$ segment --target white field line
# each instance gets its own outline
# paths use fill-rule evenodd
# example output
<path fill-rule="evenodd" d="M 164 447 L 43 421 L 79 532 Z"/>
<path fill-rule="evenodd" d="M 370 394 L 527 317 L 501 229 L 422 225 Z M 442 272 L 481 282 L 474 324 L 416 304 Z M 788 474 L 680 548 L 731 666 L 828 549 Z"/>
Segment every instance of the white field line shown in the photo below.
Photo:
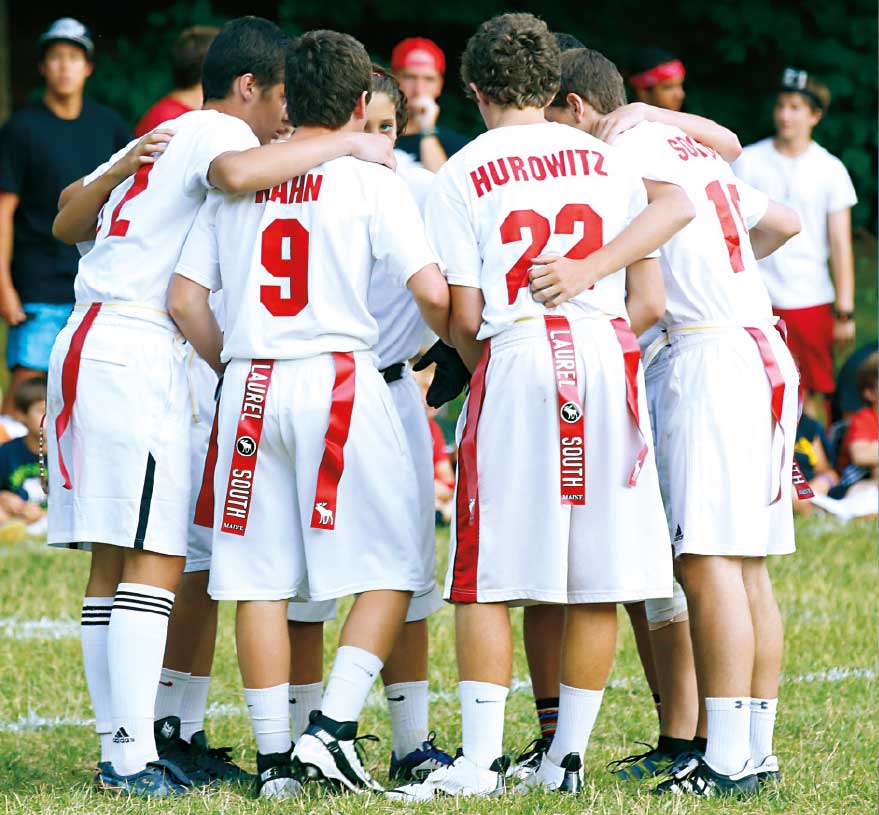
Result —
<path fill-rule="evenodd" d="M 29 640 L 33 639 L 46 640 L 57 640 L 67 638 L 78 638 L 80 634 L 80 624 L 78 620 L 68 619 L 55 619 L 43 617 L 37 620 L 19 620 L 13 617 L 0 617 L 0 636 L 18 640 Z"/>
<path fill-rule="evenodd" d="M 30 709 L 26 715 L 20 716 L 15 720 L 0 721 L 0 733 L 11 733 L 30 732 L 68 726 L 92 726 L 95 720 L 63 716 L 45 717 Z M 782 675 L 781 680 L 783 684 L 792 684 L 822 682 L 835 683 L 850 679 L 873 680 L 877 679 L 877 670 L 870 668 L 857 668 L 837 666 L 791 677 Z M 245 705 L 228 703 L 213 703 L 208 707 L 207 716 L 245 715 Z M 431 692 L 429 696 L 431 703 L 457 701 L 457 691 L 440 690 Z M 611 680 L 608 684 L 608 688 L 623 688 L 635 683 L 643 682 L 643 677 L 635 676 Z M 530 693 L 531 680 L 515 678 L 510 689 L 512 693 Z M 367 707 L 383 707 L 385 703 L 383 694 L 380 690 L 374 689 L 367 700 Z"/>

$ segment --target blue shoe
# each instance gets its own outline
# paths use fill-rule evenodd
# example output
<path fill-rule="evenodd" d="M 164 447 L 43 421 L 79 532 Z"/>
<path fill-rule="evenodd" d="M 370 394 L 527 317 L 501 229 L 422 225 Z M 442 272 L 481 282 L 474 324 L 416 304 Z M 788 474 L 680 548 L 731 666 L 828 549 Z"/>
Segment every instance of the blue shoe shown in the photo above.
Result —
<path fill-rule="evenodd" d="M 435 746 L 436 733 L 431 731 L 427 740 L 422 743 L 421 747 L 398 759 L 392 751 L 389 773 L 390 780 L 415 781 L 421 781 L 438 768 L 451 765 L 454 759 L 447 753 Z"/>
<path fill-rule="evenodd" d="M 193 787 L 191 780 L 177 767 L 169 761 L 161 760 L 149 763 L 144 770 L 132 775 L 124 776 L 117 773 L 110 762 L 101 762 L 98 766 L 94 781 L 95 787 L 103 792 L 114 794 L 141 797 L 166 797 L 187 794 Z"/>
<path fill-rule="evenodd" d="M 610 762 L 607 766 L 607 770 L 621 780 L 639 781 L 668 773 L 678 758 L 642 742 L 636 742 L 649 748 L 646 752 L 629 756 Z"/>

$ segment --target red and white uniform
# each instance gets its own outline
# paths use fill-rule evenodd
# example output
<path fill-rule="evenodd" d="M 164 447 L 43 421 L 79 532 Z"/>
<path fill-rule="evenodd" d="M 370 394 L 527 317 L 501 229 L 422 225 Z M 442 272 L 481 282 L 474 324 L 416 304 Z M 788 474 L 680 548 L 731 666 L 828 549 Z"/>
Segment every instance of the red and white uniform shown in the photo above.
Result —
<path fill-rule="evenodd" d="M 555 123 L 501 127 L 483 134 L 450 159 L 437 175 L 427 207 L 428 235 L 442 257 L 449 284 L 480 288 L 486 300 L 479 337 L 488 341 L 459 425 L 460 447 L 455 519 L 445 597 L 457 602 L 532 601 L 567 603 L 634 601 L 671 594 L 671 557 L 653 457 L 638 345 L 626 322 L 624 272 L 612 275 L 558 309 L 547 309 L 533 300 L 527 283 L 532 258 L 552 251 L 580 259 L 619 233 L 647 204 L 644 184 L 614 149 L 577 130 Z"/>
<path fill-rule="evenodd" d="M 212 194 L 193 231 L 176 271 L 211 289 L 223 288 L 227 311 L 222 359 L 228 362 L 220 404 L 213 500 L 214 540 L 209 591 L 215 599 L 282 599 L 296 597 L 324 600 L 373 589 L 423 591 L 431 587 L 422 572 L 415 532 L 417 498 L 410 454 L 388 388 L 375 365 L 374 347 L 379 329 L 366 301 L 374 265 L 380 260 L 398 285 L 435 259 L 424 238 L 420 215 L 403 182 L 385 168 L 345 158 L 327 163 L 272 190 L 236 198 Z"/>
<path fill-rule="evenodd" d="M 676 553 L 752 556 L 787 553 L 795 550 L 790 500 L 794 435 L 797 420 L 798 376 L 790 355 L 774 323 L 769 300 L 747 233 L 766 213 L 768 197 L 736 178 L 728 164 L 714 152 L 670 125 L 643 123 L 621 135 L 616 144 L 644 178 L 676 184 L 685 191 L 695 207 L 697 217 L 661 248 L 667 308 L 663 322 L 672 348 L 660 357 L 659 388 L 652 407 L 660 480 L 667 509 L 670 533 Z"/>
<path fill-rule="evenodd" d="M 48 542 L 59 546 L 97 542 L 179 555 L 186 555 L 190 493 L 190 415 L 184 344 L 166 311 L 166 291 L 185 239 L 210 186 L 206 175 L 211 163 L 220 153 L 251 148 L 259 143 L 246 122 L 215 111 L 190 112 L 169 124 L 176 134 L 159 162 L 146 166 L 114 189 L 102 211 L 94 243 L 81 260 L 75 283 L 76 308 L 55 343 L 50 361 L 46 425 L 51 489 Z M 92 180 L 121 155 L 126 147 L 86 179 Z"/>

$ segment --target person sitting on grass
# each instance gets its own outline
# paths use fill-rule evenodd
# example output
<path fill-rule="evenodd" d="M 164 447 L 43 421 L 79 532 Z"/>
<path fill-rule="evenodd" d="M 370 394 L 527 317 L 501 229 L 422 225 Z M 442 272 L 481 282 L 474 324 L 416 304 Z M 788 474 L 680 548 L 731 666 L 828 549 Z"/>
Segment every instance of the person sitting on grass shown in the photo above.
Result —
<path fill-rule="evenodd" d="M 858 389 L 867 405 L 853 415 L 842 442 L 839 460 L 840 469 L 842 473 L 841 484 L 845 495 L 849 496 L 858 491 L 869 488 L 875 489 L 879 483 L 879 352 L 874 352 L 858 366 L 856 377 Z M 834 497 L 841 497 L 838 487 L 830 494 Z"/>
<path fill-rule="evenodd" d="M 40 428 L 46 408 L 46 377 L 38 377 L 22 382 L 16 389 L 13 396 L 16 411 L 27 429 L 26 435 L 0 445 L 0 524 L 11 529 L 13 523 L 23 533 L 22 525 L 26 525 L 28 533 L 37 534 L 44 528 L 46 511 L 46 495 L 41 487 L 39 462 Z"/>
<path fill-rule="evenodd" d="M 829 491 L 839 483 L 839 475 L 830 463 L 830 446 L 822 424 L 804 412 L 798 421 L 794 455 L 804 476 L 815 494 L 827 495 Z M 804 515 L 811 514 L 813 508 L 810 500 L 799 500 L 795 492 L 793 498 L 794 512 Z"/>

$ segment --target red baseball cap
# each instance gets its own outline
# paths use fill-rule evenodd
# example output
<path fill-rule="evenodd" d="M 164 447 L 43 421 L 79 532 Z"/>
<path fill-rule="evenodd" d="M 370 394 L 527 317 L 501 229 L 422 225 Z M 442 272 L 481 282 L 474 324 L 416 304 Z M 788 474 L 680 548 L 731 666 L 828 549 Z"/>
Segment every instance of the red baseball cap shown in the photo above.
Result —
<path fill-rule="evenodd" d="M 445 74 L 445 54 L 434 41 L 426 38 L 416 37 L 404 39 L 392 51 L 391 64 L 392 70 L 397 71 L 407 67 L 432 67 L 441 75 Z"/>

